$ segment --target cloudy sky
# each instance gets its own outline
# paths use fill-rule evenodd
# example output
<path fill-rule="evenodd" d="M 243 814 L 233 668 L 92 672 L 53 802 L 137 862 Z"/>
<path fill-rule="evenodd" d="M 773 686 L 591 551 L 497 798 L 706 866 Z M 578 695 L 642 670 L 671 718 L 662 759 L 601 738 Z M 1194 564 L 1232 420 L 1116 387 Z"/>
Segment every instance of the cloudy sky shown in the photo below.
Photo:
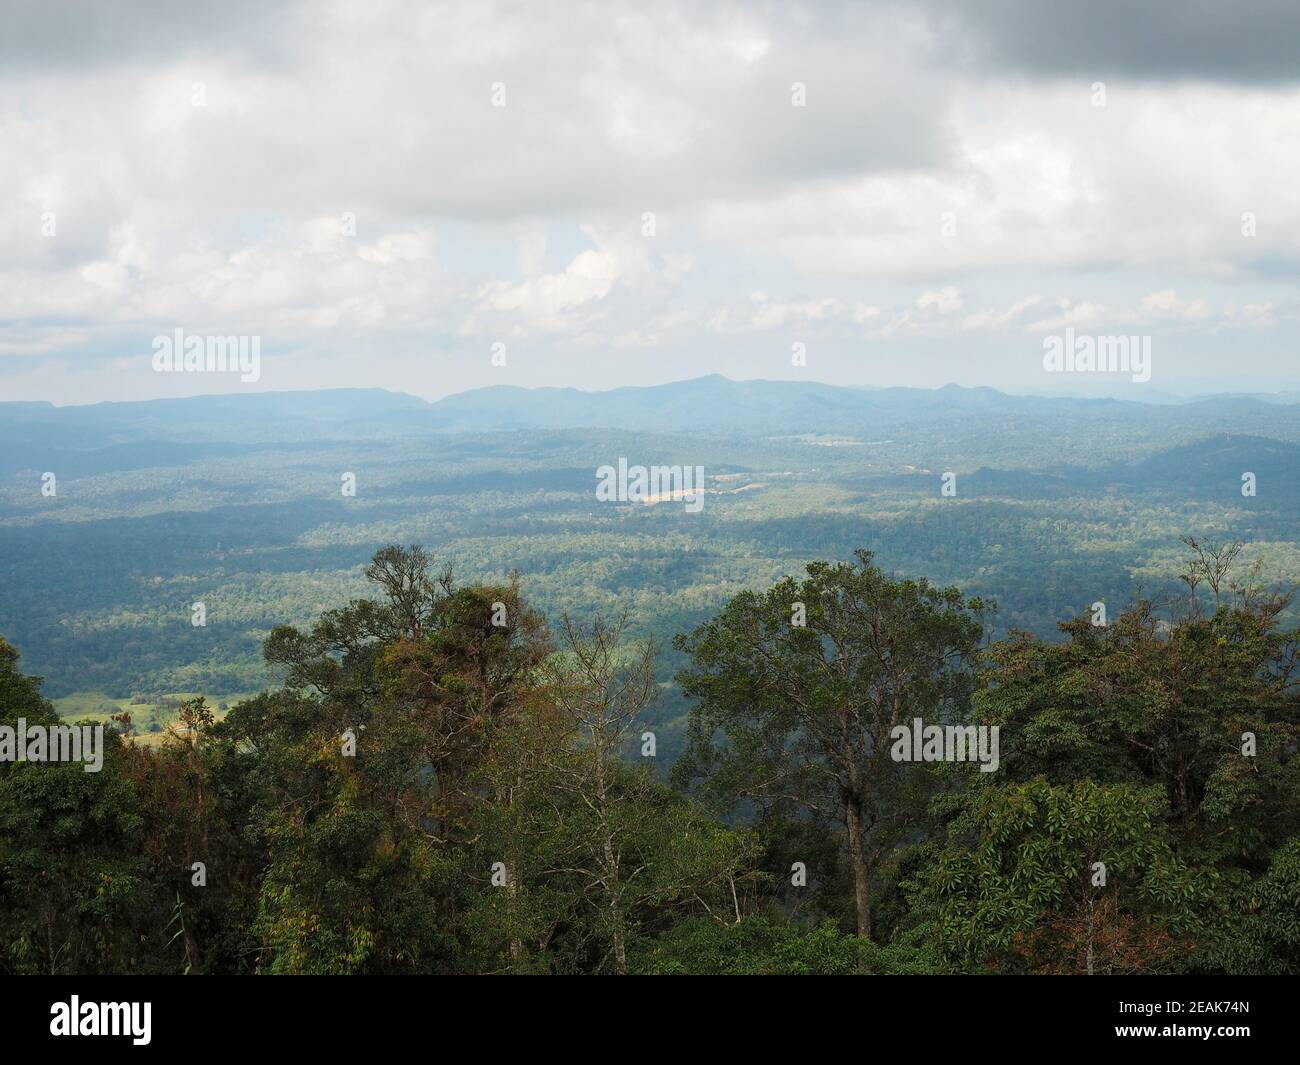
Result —
<path fill-rule="evenodd" d="M 987 384 L 1010 391 L 1159 396 L 1300 388 L 1296 342 L 1300 291 L 1300 4 L 1046 0 L 829 4 L 617 3 L 444 4 L 373 0 L 304 4 L 0 0 L 0 398 L 70 403 L 256 389 L 380 386 L 433 398 L 488 383 L 608 388 L 710 374 L 871 385 Z M 1151 337 L 1152 380 L 1044 372 L 1044 339 L 1064 331 Z M 152 371 L 152 340 L 179 327 L 188 334 L 260 337 L 261 380 Z M 802 344 L 808 365 L 792 366 L 793 345 Z"/>

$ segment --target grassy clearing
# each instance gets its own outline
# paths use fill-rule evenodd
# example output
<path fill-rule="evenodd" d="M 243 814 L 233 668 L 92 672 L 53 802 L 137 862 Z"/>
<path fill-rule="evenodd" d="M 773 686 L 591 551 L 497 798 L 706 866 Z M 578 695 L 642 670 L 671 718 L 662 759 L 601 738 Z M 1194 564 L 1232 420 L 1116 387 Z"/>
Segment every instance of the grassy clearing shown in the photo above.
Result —
<path fill-rule="evenodd" d="M 201 692 L 163 692 L 155 702 L 136 702 L 129 698 L 116 698 L 99 691 L 82 691 L 51 700 L 58 716 L 73 721 L 109 725 L 113 716 L 127 711 L 131 716 L 137 742 L 147 746 L 157 745 L 165 736 L 168 728 L 178 719 L 178 702 L 197 697 Z M 220 708 L 223 704 L 228 708 L 257 693 L 241 693 L 208 699 L 220 720 L 227 711 Z"/>

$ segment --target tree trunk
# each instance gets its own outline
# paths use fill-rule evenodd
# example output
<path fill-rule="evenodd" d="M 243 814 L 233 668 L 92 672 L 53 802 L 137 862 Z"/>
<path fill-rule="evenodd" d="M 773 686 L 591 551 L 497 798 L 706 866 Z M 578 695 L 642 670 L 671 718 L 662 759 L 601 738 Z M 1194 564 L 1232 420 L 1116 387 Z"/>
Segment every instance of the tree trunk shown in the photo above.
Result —
<path fill-rule="evenodd" d="M 1090 976 L 1095 974 L 1094 933 L 1094 911 L 1095 899 L 1090 895 L 1087 904 L 1088 909 L 1086 929 L 1086 974 Z"/>
<path fill-rule="evenodd" d="M 627 975 L 627 965 L 623 909 L 621 903 L 622 886 L 618 879 L 618 864 L 616 860 L 610 835 L 606 829 L 604 836 L 604 850 L 606 866 L 611 872 L 612 880 L 610 894 L 613 950 L 617 974 Z"/>
<path fill-rule="evenodd" d="M 599 826 L 606 876 L 606 887 L 609 894 L 612 929 L 612 942 L 616 971 L 620 975 L 627 975 L 627 965 L 623 908 L 621 903 L 622 889 L 613 836 L 608 819 L 608 802 L 605 777 L 605 745 L 597 738 L 594 748 L 596 759 L 596 785 Z"/>
<path fill-rule="evenodd" d="M 857 934 L 869 938 L 871 934 L 869 870 L 864 851 L 864 843 L 861 822 L 861 812 L 856 801 L 848 797 L 845 801 L 845 816 L 854 886 L 854 897 L 856 913 Z"/>
<path fill-rule="evenodd" d="M 520 964 L 523 956 L 523 947 L 522 940 L 516 931 L 518 889 L 514 874 L 515 865 L 509 864 L 506 871 L 506 887 L 509 906 L 509 915 L 510 929 L 508 947 L 512 970 L 519 971 Z"/>

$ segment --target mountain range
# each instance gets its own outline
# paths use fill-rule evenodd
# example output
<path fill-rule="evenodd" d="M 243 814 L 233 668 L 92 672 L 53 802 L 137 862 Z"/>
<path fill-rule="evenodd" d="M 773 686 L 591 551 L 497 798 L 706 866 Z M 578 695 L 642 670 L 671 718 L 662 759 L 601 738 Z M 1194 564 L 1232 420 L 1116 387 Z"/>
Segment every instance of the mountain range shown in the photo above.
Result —
<path fill-rule="evenodd" d="M 429 402 L 412 395 L 376 389 L 241 393 L 60 407 L 41 402 L 0 402 L 0 447 L 10 456 L 4 465 L 12 470 L 14 453 L 46 442 L 72 451 L 143 439 L 228 440 L 232 427 L 248 431 L 240 440 L 368 437 L 453 432 L 485 432 L 530 429 L 605 428 L 647 432 L 752 435 L 867 432 L 931 419 L 1028 420 L 1046 427 L 1063 420 L 1132 423 L 1174 430 L 1193 425 L 1214 433 L 1242 429 L 1291 439 L 1297 431 L 1296 395 L 1283 393 L 1270 396 L 1218 395 L 1178 404 L 1149 404 L 1121 400 L 1010 395 L 990 388 L 949 385 L 934 389 L 846 387 L 814 382 L 756 380 L 734 381 L 716 374 L 667 384 L 589 392 L 573 388 L 497 386 L 476 389 Z"/>

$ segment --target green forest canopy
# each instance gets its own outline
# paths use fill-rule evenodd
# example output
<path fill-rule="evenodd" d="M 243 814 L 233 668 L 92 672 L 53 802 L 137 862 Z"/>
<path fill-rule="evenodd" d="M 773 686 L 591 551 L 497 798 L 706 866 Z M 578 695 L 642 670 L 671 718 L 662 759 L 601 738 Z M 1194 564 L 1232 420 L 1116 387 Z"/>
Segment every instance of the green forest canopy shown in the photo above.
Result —
<path fill-rule="evenodd" d="M 461 586 L 420 547 L 385 547 L 366 570 L 374 594 L 268 635 L 262 653 L 287 676 L 284 687 L 242 701 L 219 721 L 202 696 L 183 703 L 180 725 L 152 748 L 134 742 L 128 718 L 112 732 L 102 773 L 73 764 L 0 763 L 0 972 L 389 973 L 405 972 L 878 973 L 1294 973 L 1300 971 L 1300 719 L 1295 680 L 1297 633 L 1280 624 L 1290 598 L 1239 572 L 1234 550 L 1190 541 L 1183 597 L 1161 609 L 1143 598 L 1102 626 L 1086 614 L 1064 624 L 1057 643 L 1019 632 L 989 641 L 985 603 L 953 588 L 887 576 L 865 552 L 733 597 L 721 611 L 675 640 L 690 717 L 684 750 L 670 776 L 656 770 L 656 740 L 645 714 L 659 696 L 655 646 L 624 616 L 543 619 L 513 582 Z M 988 774 L 969 762 L 896 762 L 887 754 L 889 730 L 912 719 L 1001 730 L 1000 767 Z M 0 726 L 57 720 L 9 644 L 0 640 Z"/>

